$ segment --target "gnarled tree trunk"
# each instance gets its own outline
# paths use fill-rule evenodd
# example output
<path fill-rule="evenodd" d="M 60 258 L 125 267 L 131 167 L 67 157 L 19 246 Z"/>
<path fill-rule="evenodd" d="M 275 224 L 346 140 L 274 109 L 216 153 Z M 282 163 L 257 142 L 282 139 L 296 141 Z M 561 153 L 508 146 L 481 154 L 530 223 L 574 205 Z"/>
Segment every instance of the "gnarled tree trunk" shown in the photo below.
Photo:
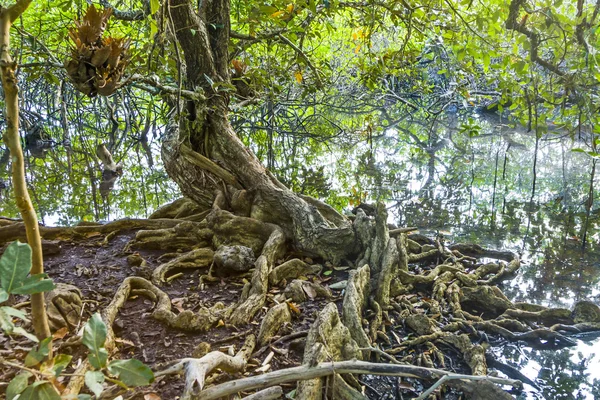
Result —
<path fill-rule="evenodd" d="M 203 89 L 205 99 L 188 105 L 196 110 L 186 116 L 176 115 L 169 125 L 163 147 L 162 156 L 168 173 L 178 184 L 184 194 L 200 204 L 210 207 L 216 199 L 219 207 L 229 209 L 239 215 L 248 216 L 279 225 L 293 245 L 298 249 L 336 262 L 355 250 L 355 237 L 351 222 L 330 207 L 316 200 L 296 194 L 277 181 L 271 173 L 263 167 L 255 155 L 240 141 L 228 120 L 228 93 L 216 91 L 212 82 L 230 82 L 228 53 L 229 31 L 229 0 L 210 0 L 203 2 L 201 10 L 195 10 L 190 0 L 169 0 L 167 14 L 171 16 L 177 40 L 183 50 L 186 74 L 185 86 L 192 90 Z"/>

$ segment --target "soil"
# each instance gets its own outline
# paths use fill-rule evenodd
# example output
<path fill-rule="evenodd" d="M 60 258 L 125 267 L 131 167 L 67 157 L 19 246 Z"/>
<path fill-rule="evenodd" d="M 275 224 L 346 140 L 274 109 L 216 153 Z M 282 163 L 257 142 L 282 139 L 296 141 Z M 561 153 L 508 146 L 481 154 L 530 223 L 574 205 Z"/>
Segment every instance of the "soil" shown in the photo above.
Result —
<path fill-rule="evenodd" d="M 132 296 L 120 311 L 113 325 L 118 351 L 113 357 L 122 359 L 136 358 L 144 362 L 155 371 L 163 369 L 169 362 L 192 356 L 193 351 L 202 341 L 211 344 L 210 350 L 227 350 L 230 345 L 234 353 L 240 348 L 248 334 L 258 335 L 261 321 L 268 308 L 257 314 L 252 323 L 243 327 L 223 326 L 200 333 L 184 332 L 167 327 L 153 319 L 151 315 L 155 303 L 142 296 Z M 126 257 L 133 252 L 122 251 L 127 243 L 135 237 L 135 229 L 115 235 L 107 245 L 102 245 L 103 234 L 80 241 L 60 241 L 60 252 L 45 257 L 45 270 L 55 282 L 75 285 L 81 290 L 84 302 L 83 321 L 108 306 L 121 282 L 129 276 L 142 275 L 139 268 L 130 266 Z M 209 307 L 218 301 L 228 305 L 238 301 L 243 285 L 243 278 L 229 277 L 212 284 L 207 284 L 203 290 L 198 289 L 200 275 L 208 272 L 205 268 L 192 271 L 186 270 L 183 276 L 159 287 L 171 298 L 174 311 L 195 310 L 202 305 Z M 145 394 L 154 393 L 164 399 L 176 399 L 182 392 L 185 380 L 177 376 L 166 376 L 160 378 L 151 386 L 138 389 L 134 399 L 143 399 Z M 318 298 L 297 306 L 301 313 L 293 318 L 291 326 L 286 328 L 285 333 L 307 331 L 314 321 L 316 314 L 330 300 Z M 276 346 L 281 352 L 290 351 L 287 355 L 277 354 L 271 363 L 273 370 L 300 365 L 302 360 L 303 348 L 302 339 Z M 141 249 L 137 251 L 148 264 L 150 270 L 165 262 L 157 260 L 169 252 Z M 314 281 L 331 283 L 346 279 L 347 272 L 331 270 L 331 276 L 311 276 Z M 270 351 L 263 351 L 259 358 L 251 357 L 246 375 L 254 374 Z M 72 365 L 77 365 L 77 357 L 87 356 L 83 348 L 67 349 L 63 352 L 74 356 Z M 241 376 L 222 373 L 213 382 L 217 383 Z M 283 286 L 271 288 L 269 294 L 271 299 L 266 306 L 273 305 L 272 297 L 283 290 Z M 341 295 L 336 300 L 341 305 Z"/>

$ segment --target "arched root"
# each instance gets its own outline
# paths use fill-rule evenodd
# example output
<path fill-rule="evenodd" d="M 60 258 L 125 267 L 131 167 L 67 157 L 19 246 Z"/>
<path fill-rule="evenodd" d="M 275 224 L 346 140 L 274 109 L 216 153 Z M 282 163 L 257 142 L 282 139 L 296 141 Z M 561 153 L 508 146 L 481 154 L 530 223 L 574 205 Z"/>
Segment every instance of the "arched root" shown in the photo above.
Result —
<path fill-rule="evenodd" d="M 166 250 L 170 251 L 183 249 L 187 250 L 195 248 L 210 247 L 212 239 L 213 233 L 207 226 L 205 221 L 199 223 L 188 221 L 180 222 L 176 225 L 167 229 L 141 230 L 137 232 L 135 238 L 126 245 L 125 251 L 132 249 L 141 249 Z"/>
<path fill-rule="evenodd" d="M 193 250 L 157 267 L 153 272 L 152 279 L 155 284 L 159 284 L 165 281 L 167 275 L 174 270 L 179 269 L 194 269 L 207 267 L 211 265 L 215 253 L 209 248 L 201 248 Z"/>
<path fill-rule="evenodd" d="M 272 270 L 269 275 L 269 282 L 273 285 L 278 285 L 284 280 L 289 280 L 294 279 L 311 274 L 316 274 L 323 268 L 319 265 L 310 265 L 299 259 L 295 258 L 283 263 Z"/>

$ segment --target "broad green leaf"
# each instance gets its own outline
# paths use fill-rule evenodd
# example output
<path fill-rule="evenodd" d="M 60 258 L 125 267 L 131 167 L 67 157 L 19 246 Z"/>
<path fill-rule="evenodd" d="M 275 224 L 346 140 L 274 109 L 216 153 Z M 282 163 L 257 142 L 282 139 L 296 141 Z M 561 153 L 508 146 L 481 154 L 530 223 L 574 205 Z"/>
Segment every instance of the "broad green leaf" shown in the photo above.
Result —
<path fill-rule="evenodd" d="M 35 335 L 31 333 L 26 331 L 24 328 L 20 327 L 15 327 L 12 333 L 26 337 L 32 341 L 37 343 L 39 340 Z"/>
<path fill-rule="evenodd" d="M 47 292 L 55 288 L 55 286 L 52 280 L 47 278 L 47 274 L 37 274 L 28 277 L 24 279 L 21 285 L 12 290 L 12 293 L 19 294 L 32 294 L 36 293 Z"/>
<path fill-rule="evenodd" d="M 40 381 L 32 384 L 25 389 L 20 396 L 18 400 L 61 400 L 60 396 L 50 382 L 44 381 Z"/>
<path fill-rule="evenodd" d="M 84 378 L 86 386 L 91 390 L 98 399 L 103 390 L 103 385 L 105 378 L 104 374 L 99 371 L 87 371 Z"/>
<path fill-rule="evenodd" d="M 8 246 L 0 259 L 0 285 L 7 293 L 11 293 L 13 289 L 21 285 L 29 273 L 31 266 L 31 249 L 29 245 L 15 241 Z"/>
<path fill-rule="evenodd" d="M 28 385 L 28 380 L 33 374 L 27 371 L 23 371 L 14 377 L 10 382 L 6 390 L 6 400 L 13 400 L 16 396 L 24 391 Z"/>
<path fill-rule="evenodd" d="M 72 355 L 62 354 L 58 354 L 53 360 L 52 366 L 50 367 L 50 371 L 56 376 L 58 377 L 63 370 L 68 366 L 72 359 Z"/>
<path fill-rule="evenodd" d="M 24 321 L 29 321 L 26 313 L 18 309 L 16 309 L 12 307 L 4 306 L 5 307 L 0 307 L 7 315 L 15 317 L 20 319 Z"/>
<path fill-rule="evenodd" d="M 96 351 L 88 353 L 88 359 L 91 365 L 96 369 L 101 369 L 105 367 L 108 359 L 108 353 L 106 349 L 107 348 L 102 347 L 100 349 L 99 347 Z"/>
<path fill-rule="evenodd" d="M 16 317 L 21 319 L 25 321 L 28 321 L 25 314 L 21 311 L 10 307 L 0 307 L 0 327 L 6 334 L 10 335 L 14 334 L 24 336 L 35 342 L 39 342 L 36 336 L 28 332 L 24 329 L 22 327 L 18 327 L 14 325 L 12 317 Z"/>
<path fill-rule="evenodd" d="M 9 295 L 4 289 L 0 287 L 0 303 L 4 302 L 4 301 L 8 300 L 9 296 Z"/>
<path fill-rule="evenodd" d="M 125 384 L 130 387 L 142 386 L 150 384 L 154 381 L 154 375 L 150 368 L 137 359 L 131 359 L 127 360 L 114 360 L 109 363 L 108 368 L 109 372 L 117 376 Z"/>
<path fill-rule="evenodd" d="M 95 313 L 88 321 L 85 326 L 82 341 L 85 346 L 91 351 L 88 357 L 94 368 L 98 369 L 104 367 L 106 363 L 107 357 L 106 349 L 104 349 L 104 345 L 107 333 L 107 328 L 101 318 L 100 313 Z"/>
<path fill-rule="evenodd" d="M 53 337 L 49 337 L 40 342 L 37 349 L 33 349 L 27 354 L 24 362 L 25 366 L 29 367 L 34 366 L 38 364 L 49 354 L 52 343 L 51 342 Z"/>

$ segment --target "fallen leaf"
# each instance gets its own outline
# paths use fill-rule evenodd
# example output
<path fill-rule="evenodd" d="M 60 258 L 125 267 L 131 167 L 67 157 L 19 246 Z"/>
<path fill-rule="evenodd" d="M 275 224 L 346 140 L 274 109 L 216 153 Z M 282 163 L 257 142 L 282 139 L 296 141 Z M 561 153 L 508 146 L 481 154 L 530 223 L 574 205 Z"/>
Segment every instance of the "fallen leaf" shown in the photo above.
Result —
<path fill-rule="evenodd" d="M 308 285 L 304 285 L 302 286 L 303 290 L 309 298 L 311 300 L 315 299 L 317 295 L 317 294 L 315 290 L 312 286 Z"/>
<path fill-rule="evenodd" d="M 161 400 L 161 398 L 158 394 L 154 393 L 148 393 L 144 395 L 144 400 Z"/>
<path fill-rule="evenodd" d="M 296 314 L 299 315 L 301 314 L 301 310 L 292 302 L 289 302 L 287 303 L 291 311 Z"/>
<path fill-rule="evenodd" d="M 68 333 L 68 329 L 67 327 L 63 327 L 56 331 L 53 335 L 53 339 L 56 340 L 64 338 L 67 334 Z"/>

